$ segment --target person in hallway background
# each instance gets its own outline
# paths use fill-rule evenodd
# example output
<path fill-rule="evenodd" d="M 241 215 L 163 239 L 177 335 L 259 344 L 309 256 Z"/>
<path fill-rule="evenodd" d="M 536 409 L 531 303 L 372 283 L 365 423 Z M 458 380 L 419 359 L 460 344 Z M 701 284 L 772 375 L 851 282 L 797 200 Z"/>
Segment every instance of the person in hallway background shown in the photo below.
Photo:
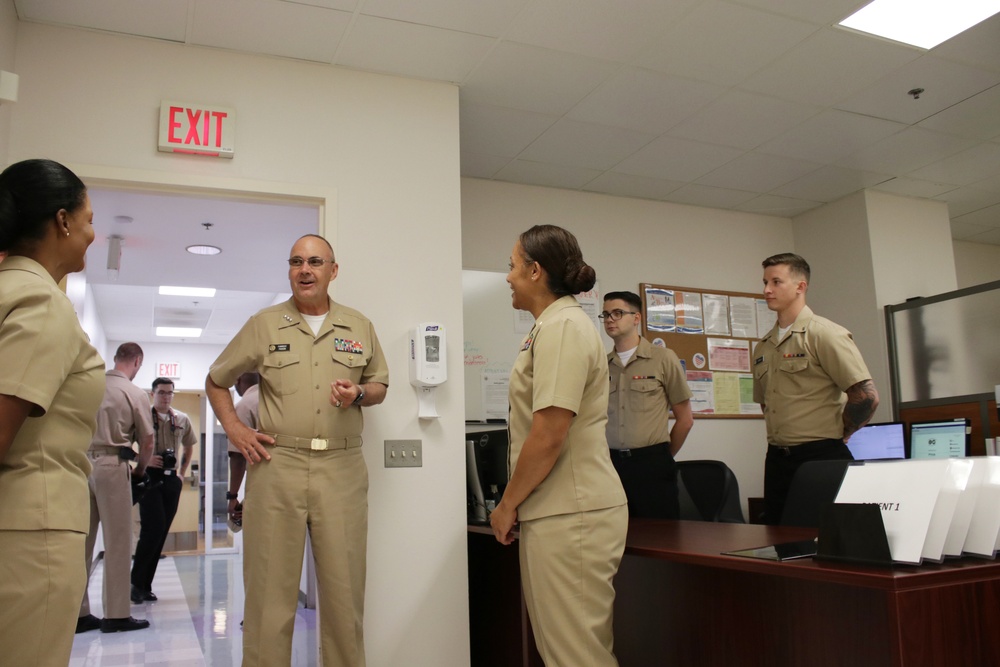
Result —
<path fill-rule="evenodd" d="M 130 578 L 133 504 L 131 476 L 143 477 L 153 452 L 153 427 L 147 394 L 132 382 L 143 362 L 143 349 L 133 341 L 119 345 L 114 358 L 114 368 L 106 372 L 106 390 L 97 415 L 97 430 L 88 451 L 93 467 L 89 482 L 90 492 L 90 529 L 86 543 L 85 561 L 89 579 L 93 566 L 93 555 L 99 524 L 103 526 L 104 555 L 103 596 L 105 618 L 101 620 L 91 614 L 89 595 L 85 588 L 77 625 L 77 633 L 99 628 L 104 632 L 132 631 L 149 627 L 149 621 L 134 619 L 130 613 Z M 133 440 L 139 443 L 138 457 L 132 446 Z M 127 462 L 137 458 L 137 466 L 133 469 Z"/>
<path fill-rule="evenodd" d="M 131 600 L 135 603 L 158 600 L 152 590 L 152 584 L 163 548 L 178 507 L 184 479 L 193 456 L 194 446 L 200 441 L 187 414 L 171 408 L 174 392 L 174 383 L 169 378 L 159 377 L 152 382 L 153 405 L 151 411 L 154 433 L 154 453 L 147 468 L 153 485 L 139 501 L 140 533 L 131 574 Z M 182 457 L 178 466 L 177 453 L 182 450 Z"/>
<path fill-rule="evenodd" d="M 238 377 L 234 386 L 237 393 L 242 399 L 235 405 L 236 415 L 239 421 L 255 431 L 259 430 L 258 408 L 259 402 L 259 374 L 255 372 L 246 372 Z M 239 529 L 242 525 L 242 504 L 238 499 L 239 490 L 242 485 L 246 469 L 246 459 L 241 451 L 229 441 L 227 445 L 230 471 L 229 482 L 229 489 L 226 495 L 228 506 L 227 510 L 230 522 Z"/>
<path fill-rule="evenodd" d="M 764 259 L 763 293 L 769 309 L 777 313 L 777 321 L 771 331 L 756 344 L 753 356 L 754 400 L 761 404 L 766 422 L 768 447 L 765 462 L 765 523 L 780 523 L 792 477 L 803 462 L 815 460 L 854 459 L 846 444 L 852 434 L 868 422 L 878 406 L 879 398 L 870 374 L 850 332 L 836 323 L 816 315 L 805 303 L 812 271 L 804 258 L 791 253 L 783 253 Z"/>
<path fill-rule="evenodd" d="M 573 295 L 593 288 L 597 274 L 584 260 L 575 236 L 560 227 L 540 225 L 523 232 L 513 246 L 507 280 L 512 288 L 512 307 L 531 312 L 536 323 L 524 340 L 511 372 L 509 392 L 510 479 L 500 503 L 489 516 L 494 535 L 501 544 L 513 543 L 515 523 L 520 523 L 519 560 L 524 596 L 539 653 L 548 667 L 601 667 L 618 665 L 613 652 L 613 582 L 623 554 L 628 523 L 625 491 L 610 461 L 606 432 L 608 401 L 608 365 L 600 335 Z"/>
<path fill-rule="evenodd" d="M 288 665 L 291 659 L 293 629 L 306 534 L 308 529 L 316 565 L 322 664 L 328 666 L 365 667 L 363 624 L 366 569 L 368 474 L 362 452 L 363 408 L 383 402 L 388 386 L 388 368 L 372 323 L 362 313 L 332 301 L 327 290 L 340 271 L 328 240 L 309 234 L 297 240 L 290 251 L 288 275 L 293 297 L 287 302 L 259 311 L 244 326 L 210 368 L 205 390 L 230 442 L 243 453 L 249 463 L 243 519 L 245 604 L 243 645 L 244 667 Z M 243 372 L 260 370 L 259 433 L 239 421 L 229 389 Z"/>
<path fill-rule="evenodd" d="M 629 515 L 635 517 L 679 519 L 679 510 L 676 457 L 694 424 L 685 372 L 674 352 L 664 347 L 655 346 L 641 336 L 641 299 L 630 290 L 606 293 L 601 316 L 606 333 L 614 342 L 614 349 L 608 355 L 610 382 L 607 435 L 612 461 L 621 479 L 628 499 Z M 675 419 L 672 429 L 669 424 L 669 414 L 672 409 Z"/>
<path fill-rule="evenodd" d="M 84 270 L 86 250 L 94 240 L 93 213 L 85 184 L 70 170 L 51 160 L 27 160 L 10 165 L 0 175 L 0 251 L 7 254 L 0 264 L 0 516 L 0 662 L 6 665 L 66 665 L 69 661 L 79 607 L 87 580 L 84 551 L 89 522 L 88 477 L 92 468 L 86 453 L 96 428 L 96 414 L 105 390 L 105 364 L 81 327 L 71 302 L 58 286 L 67 274 Z"/>

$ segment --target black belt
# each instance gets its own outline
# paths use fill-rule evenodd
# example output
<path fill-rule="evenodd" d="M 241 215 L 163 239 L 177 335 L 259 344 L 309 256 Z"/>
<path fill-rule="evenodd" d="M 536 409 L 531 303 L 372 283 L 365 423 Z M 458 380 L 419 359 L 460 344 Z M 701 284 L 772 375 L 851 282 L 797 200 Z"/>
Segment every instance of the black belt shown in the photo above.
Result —
<path fill-rule="evenodd" d="M 626 459 L 652 456 L 650 455 L 669 453 L 669 443 L 659 443 L 645 447 L 625 449 L 609 449 L 612 459 L 622 460 Z"/>
<path fill-rule="evenodd" d="M 773 452 L 782 456 L 789 456 L 796 452 L 804 453 L 817 447 L 826 446 L 833 444 L 844 444 L 842 439 L 826 439 L 806 442 L 794 445 L 787 446 L 783 446 L 768 444 L 768 448 L 769 452 Z"/>

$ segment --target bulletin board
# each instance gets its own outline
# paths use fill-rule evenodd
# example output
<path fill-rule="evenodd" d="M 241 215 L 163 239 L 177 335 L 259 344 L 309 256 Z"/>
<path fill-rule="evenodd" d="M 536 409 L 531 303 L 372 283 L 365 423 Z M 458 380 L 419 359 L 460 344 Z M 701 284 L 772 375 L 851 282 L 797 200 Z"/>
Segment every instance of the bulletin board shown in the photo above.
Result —
<path fill-rule="evenodd" d="M 760 406 L 753 401 L 752 353 L 756 342 L 773 327 L 776 317 L 760 294 L 641 283 L 638 291 L 642 300 L 642 335 L 655 345 L 669 348 L 677 354 L 685 371 L 688 385 L 692 392 L 692 411 L 696 418 L 763 418 Z"/>

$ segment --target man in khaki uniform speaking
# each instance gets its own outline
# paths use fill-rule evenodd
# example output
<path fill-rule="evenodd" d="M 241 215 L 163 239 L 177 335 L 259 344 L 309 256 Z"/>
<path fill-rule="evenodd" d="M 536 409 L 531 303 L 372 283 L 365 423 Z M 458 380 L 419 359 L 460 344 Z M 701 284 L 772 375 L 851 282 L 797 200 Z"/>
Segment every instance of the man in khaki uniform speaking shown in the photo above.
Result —
<path fill-rule="evenodd" d="M 630 517 L 678 519 L 679 513 L 676 455 L 683 445 L 694 423 L 690 400 L 692 394 L 686 382 L 685 372 L 676 354 L 667 348 L 655 346 L 640 335 L 641 301 L 638 295 L 629 291 L 606 293 L 601 317 L 606 333 L 614 340 L 614 350 L 608 354 L 610 377 L 607 436 L 612 462 L 620 477 L 628 499 Z M 675 414 L 673 427 L 668 426 L 670 409 Z"/>
<path fill-rule="evenodd" d="M 152 455 L 154 431 L 147 394 L 132 382 L 143 361 L 143 351 L 137 343 L 129 342 L 119 346 L 114 357 L 115 368 L 106 372 L 106 391 L 97 415 L 97 429 L 88 452 L 93 468 L 89 479 L 91 516 L 89 532 L 86 543 L 86 564 L 89 577 L 93 567 L 93 557 L 98 523 L 103 524 L 104 556 L 104 619 L 100 620 L 91 614 L 89 596 L 85 589 L 77 626 L 77 633 L 98 628 L 105 632 L 116 632 L 136 630 L 148 627 L 149 621 L 133 619 L 130 614 L 130 576 L 132 541 L 132 492 L 130 474 L 142 478 Z M 136 467 L 133 471 L 127 462 L 137 457 L 132 446 L 134 440 L 140 445 Z"/>
<path fill-rule="evenodd" d="M 849 331 L 833 322 L 814 314 L 805 303 L 811 272 L 806 259 L 791 253 L 784 253 L 764 259 L 763 293 L 769 309 L 778 314 L 776 325 L 755 347 L 753 356 L 754 400 L 761 404 L 766 421 L 768 448 L 765 463 L 765 523 L 776 524 L 780 522 L 791 481 L 797 469 L 806 461 L 819 460 L 854 459 L 846 444 L 852 434 L 868 422 L 878 405 L 878 394 L 863 359 Z"/>
<path fill-rule="evenodd" d="M 339 275 L 331 245 L 321 236 L 306 235 L 294 243 L 288 260 L 292 299 L 259 312 L 249 320 L 210 368 L 205 390 L 230 442 L 244 453 L 249 465 L 243 516 L 245 605 L 243 667 L 290 665 L 291 642 L 307 528 L 313 548 L 318 584 L 322 665 L 364 667 L 363 620 L 366 567 L 368 475 L 361 449 L 363 421 L 361 408 L 382 403 L 388 386 L 388 369 L 372 323 L 359 312 L 336 303 L 328 295 L 329 284 Z M 259 370 L 259 433 L 239 422 L 229 389 L 243 372 Z"/>

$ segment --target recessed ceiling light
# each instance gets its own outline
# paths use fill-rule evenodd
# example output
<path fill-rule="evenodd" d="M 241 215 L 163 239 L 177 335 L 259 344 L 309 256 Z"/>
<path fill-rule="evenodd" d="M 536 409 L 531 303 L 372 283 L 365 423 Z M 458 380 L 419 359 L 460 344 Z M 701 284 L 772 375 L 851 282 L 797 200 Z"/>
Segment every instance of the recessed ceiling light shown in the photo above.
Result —
<path fill-rule="evenodd" d="M 214 288 L 186 287 L 174 286 L 160 286 L 158 291 L 159 295 L 178 296 L 206 297 L 213 298 L 217 290 Z"/>
<path fill-rule="evenodd" d="M 168 337 L 195 338 L 202 336 L 202 329 L 200 328 L 163 327 L 156 327 L 155 331 L 157 336 Z"/>
<path fill-rule="evenodd" d="M 926 0 L 875 0 L 841 22 L 841 26 L 926 49 L 930 49 L 990 17 L 1000 11 L 1000 0 L 949 0 L 945 2 Z"/>
<path fill-rule="evenodd" d="M 216 255 L 222 252 L 220 248 L 210 245 L 200 245 L 192 245 L 187 247 L 186 250 L 190 253 L 200 255 Z"/>

